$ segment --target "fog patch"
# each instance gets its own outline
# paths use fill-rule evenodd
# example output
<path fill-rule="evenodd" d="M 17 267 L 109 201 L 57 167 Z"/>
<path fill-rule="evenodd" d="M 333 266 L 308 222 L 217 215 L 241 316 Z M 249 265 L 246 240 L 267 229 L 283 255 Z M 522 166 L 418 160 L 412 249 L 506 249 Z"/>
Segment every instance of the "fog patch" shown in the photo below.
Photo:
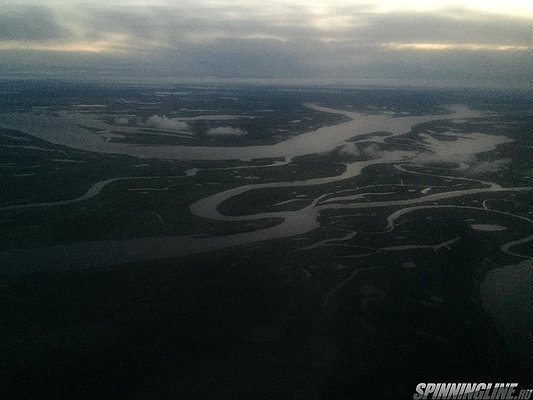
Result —
<path fill-rule="evenodd" d="M 465 175 L 472 176 L 480 175 L 486 173 L 490 173 L 497 172 L 506 167 L 510 164 L 511 160 L 509 157 L 504 159 L 497 160 L 491 161 L 480 161 L 475 164 L 471 165 L 468 169 L 465 170 Z"/>
<path fill-rule="evenodd" d="M 349 144 L 342 147 L 339 151 L 339 156 L 341 160 L 353 161 L 357 160 L 361 158 L 361 153 L 357 145 L 353 144 Z"/>
<path fill-rule="evenodd" d="M 363 149 L 362 152 L 363 155 L 370 159 L 378 158 L 383 152 L 377 144 L 373 143 Z"/>
<path fill-rule="evenodd" d="M 420 134 L 421 142 L 430 153 L 420 153 L 411 160 L 420 163 L 443 162 L 465 163 L 472 164 L 470 169 L 475 173 L 481 173 L 484 169 L 496 167 L 499 164 L 491 165 L 483 165 L 488 162 L 478 161 L 476 154 L 495 150 L 498 145 L 506 143 L 512 142 L 513 140 L 504 136 L 495 136 L 477 132 L 466 135 L 452 132 L 446 132 L 442 134 L 447 136 L 450 140 L 441 140 L 427 134 Z M 479 168 L 473 168 L 479 165 Z"/>
<path fill-rule="evenodd" d="M 153 115 L 146 120 L 146 125 L 153 128 L 175 131 L 179 131 L 188 130 L 189 126 L 187 123 L 183 122 L 176 118 L 169 118 L 162 116 L 157 115 Z"/>
<path fill-rule="evenodd" d="M 476 231 L 489 232 L 495 232 L 507 230 L 507 228 L 502 226 L 491 224 L 470 224 L 471 228 Z"/>
<path fill-rule="evenodd" d="M 129 125 L 130 122 L 128 118 L 124 117 L 115 117 L 114 122 L 115 125 Z"/>
<path fill-rule="evenodd" d="M 355 161 L 363 159 L 374 159 L 379 157 L 384 153 L 377 144 L 373 143 L 369 145 L 364 147 L 354 144 L 348 144 L 343 147 L 339 150 L 339 156 L 342 161 Z"/>
<path fill-rule="evenodd" d="M 207 130 L 207 135 L 212 136 L 232 136 L 237 137 L 247 135 L 247 132 L 238 128 L 234 128 L 229 126 L 213 128 Z"/>

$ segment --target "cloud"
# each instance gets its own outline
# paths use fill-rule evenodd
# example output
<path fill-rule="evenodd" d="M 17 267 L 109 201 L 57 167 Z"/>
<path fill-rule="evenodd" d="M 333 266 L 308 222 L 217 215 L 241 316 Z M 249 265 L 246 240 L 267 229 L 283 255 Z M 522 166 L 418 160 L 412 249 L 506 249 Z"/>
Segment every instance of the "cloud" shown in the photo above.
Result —
<path fill-rule="evenodd" d="M 498 160 L 490 161 L 479 161 L 471 166 L 465 170 L 465 175 L 471 176 L 475 176 L 480 175 L 486 173 L 490 173 L 497 172 L 506 167 L 511 163 L 511 158 L 506 158 Z"/>
<path fill-rule="evenodd" d="M 344 161 L 352 161 L 359 160 L 361 157 L 361 153 L 359 150 L 357 145 L 353 143 L 351 143 L 346 145 L 339 150 L 339 160 Z"/>
<path fill-rule="evenodd" d="M 146 125 L 153 128 L 175 131 L 180 131 L 186 130 L 190 127 L 187 123 L 183 122 L 178 119 L 174 118 L 169 118 L 162 116 L 157 115 L 153 115 L 146 120 Z"/>
<path fill-rule="evenodd" d="M 110 5 L 102 1 L 73 5 L 65 1 L 43 1 L 21 0 L 21 6 L 13 1 L 0 12 L 0 74 L 26 74 L 29 70 L 70 77 L 63 72 L 84 77 L 101 77 L 103 72 L 112 76 L 144 77 L 289 78 L 321 79 L 325 78 L 352 79 L 357 83 L 456 85 L 514 87 L 533 87 L 533 75 L 528 73 L 533 62 L 531 15 L 513 16 L 463 8 L 452 8 L 441 2 L 438 7 L 430 4 L 415 12 L 409 12 L 393 2 L 354 1 L 317 2 L 281 1 L 267 7 L 258 2 L 194 2 L 186 0 L 177 2 L 135 2 L 131 0 L 119 0 Z M 54 64 L 61 69 L 51 69 Z M 116 72 L 126 68 L 126 73 Z"/>
<path fill-rule="evenodd" d="M 64 28 L 58 23 L 54 10 L 50 8 L 39 6 L 6 6 L 0 13 L 0 40 L 29 41 L 41 41 L 70 38 L 71 36 L 68 30 Z"/>
<path fill-rule="evenodd" d="M 377 144 L 373 143 L 368 146 L 365 147 L 362 151 L 363 155 L 367 157 L 368 158 L 373 159 L 379 157 L 382 152 L 383 154 L 383 152 Z"/>
<path fill-rule="evenodd" d="M 373 143 L 370 144 L 361 148 L 356 143 L 351 143 L 346 145 L 339 150 L 339 160 L 351 162 L 352 161 L 357 161 L 363 159 L 374 159 L 379 157 L 384 153 L 377 144 Z"/>
<path fill-rule="evenodd" d="M 212 136 L 233 136 L 237 137 L 246 135 L 248 133 L 247 132 L 240 129 L 231 127 L 230 126 L 226 126 L 224 127 L 212 128 L 207 130 L 207 135 Z"/>
<path fill-rule="evenodd" d="M 128 125 L 129 123 L 129 119 L 125 117 L 115 117 L 114 120 L 114 124 L 117 125 Z"/>

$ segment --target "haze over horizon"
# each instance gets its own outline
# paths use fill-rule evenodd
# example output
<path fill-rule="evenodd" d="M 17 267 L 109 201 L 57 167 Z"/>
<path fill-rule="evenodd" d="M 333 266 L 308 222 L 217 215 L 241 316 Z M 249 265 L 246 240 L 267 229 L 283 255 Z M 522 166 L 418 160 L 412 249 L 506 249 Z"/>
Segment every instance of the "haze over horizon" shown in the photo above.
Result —
<path fill-rule="evenodd" d="M 384 1 L 278 1 L 267 4 L 257 1 L 145 1 L 125 0 L 76 3 L 58 0 L 26 0 L 20 1 L 6 0 L 0 12 L 0 71 L 4 78 L 68 78 L 94 80 L 105 79 L 222 79 L 250 79 L 280 82 L 347 82 L 364 84 L 433 86 L 464 86 L 532 89 L 533 85 L 533 4 L 526 1 Z"/>

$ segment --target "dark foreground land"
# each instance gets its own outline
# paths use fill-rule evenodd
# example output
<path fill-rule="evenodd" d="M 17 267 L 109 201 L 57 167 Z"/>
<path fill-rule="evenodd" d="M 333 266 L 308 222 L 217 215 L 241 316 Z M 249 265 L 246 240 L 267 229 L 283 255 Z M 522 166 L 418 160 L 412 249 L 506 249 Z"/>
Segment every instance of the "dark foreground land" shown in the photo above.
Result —
<path fill-rule="evenodd" d="M 3 329 L 2 340 L 2 379 L 6 398 L 214 398 L 218 399 L 381 398 L 409 398 L 417 382 L 450 381 L 527 381 L 528 361 L 513 357 L 478 305 L 472 299 L 476 294 L 472 282 L 474 256 L 469 246 L 416 273 L 401 268 L 401 259 L 384 259 L 375 264 L 388 266 L 386 273 L 368 273 L 345 287 L 328 306 L 336 319 L 329 319 L 323 308 L 323 295 L 348 273 L 320 263 L 313 266 L 313 278 L 308 280 L 288 263 L 287 257 L 270 252 L 244 257 L 239 250 L 144 266 L 130 265 L 120 268 L 78 273 L 38 274 L 23 278 L 2 280 Z M 444 305 L 431 305 L 426 282 L 430 282 L 448 299 Z M 378 293 L 367 293 L 370 283 L 389 293 L 383 300 Z"/>
<path fill-rule="evenodd" d="M 312 102 L 370 117 L 390 114 L 390 125 L 338 143 L 333 136 L 331 150 L 285 159 L 188 160 L 146 157 L 85 149 L 76 140 L 69 146 L 33 126 L 27 131 L 2 125 L 0 134 L 0 397 L 10 399 L 411 399 L 418 382 L 519 382 L 522 388 L 533 387 L 530 363 L 533 356 L 533 264 L 533 179 L 532 100 L 530 95 L 478 92 L 371 90 L 301 90 L 278 88 L 119 87 L 65 84 L 5 82 L 0 115 L 15 114 L 59 120 L 67 115 L 105 143 L 158 148 L 168 146 L 235 147 L 275 145 L 320 128 L 346 123 L 352 114 L 325 113 L 303 105 Z M 161 257 L 157 241 L 176 244 L 176 252 L 164 246 L 165 254 L 178 254 L 184 244 L 206 243 L 205 251 L 183 252 L 183 256 Z M 180 119 L 179 130 L 149 127 L 146 121 L 155 114 Z M 448 104 L 465 104 L 483 114 L 467 119 L 449 118 Z M 231 190 L 237 191 L 216 204 L 217 219 L 208 205 L 194 213 L 190 205 Z M 394 120 L 406 117 L 435 117 L 394 134 Z M 80 244 L 88 259 L 80 264 L 70 250 Z M 237 129 L 237 136 L 212 135 L 211 128 Z M 302 234 L 297 228 L 310 221 L 316 223 Z M 450 151 L 459 142 L 471 152 Z M 106 257 L 118 248 L 132 252 Z M 229 119 L 220 115 L 255 117 Z M 284 230 L 274 230 L 289 219 Z M 153 247 L 143 248 L 151 237 Z"/>

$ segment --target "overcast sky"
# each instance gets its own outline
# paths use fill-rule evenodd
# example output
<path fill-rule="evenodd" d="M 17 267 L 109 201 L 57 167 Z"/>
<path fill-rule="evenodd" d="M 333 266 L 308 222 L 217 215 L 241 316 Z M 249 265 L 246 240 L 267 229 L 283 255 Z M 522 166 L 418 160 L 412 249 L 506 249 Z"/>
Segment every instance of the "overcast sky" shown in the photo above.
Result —
<path fill-rule="evenodd" d="M 30 76 L 70 77 L 96 79 L 151 78 L 195 78 L 276 79 L 290 81 L 336 82 L 445 86 L 478 86 L 512 88 L 533 88 L 533 0 L 455 1 L 359 0 L 269 1 L 244 0 L 192 1 L 187 0 L 161 1 L 119 0 L 86 2 L 57 0 L 0 0 L 0 73 L 5 77 Z"/>

